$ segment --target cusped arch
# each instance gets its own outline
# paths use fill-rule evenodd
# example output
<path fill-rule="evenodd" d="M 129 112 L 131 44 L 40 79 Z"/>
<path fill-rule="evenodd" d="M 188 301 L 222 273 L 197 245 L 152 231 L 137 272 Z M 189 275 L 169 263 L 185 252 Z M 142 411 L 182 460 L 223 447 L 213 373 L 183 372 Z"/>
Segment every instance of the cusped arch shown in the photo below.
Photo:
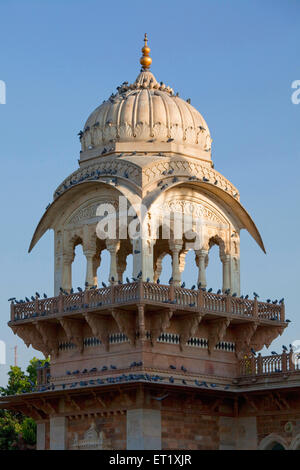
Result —
<path fill-rule="evenodd" d="M 284 450 L 288 450 L 288 445 L 285 439 L 281 436 L 275 433 L 273 433 L 263 438 L 258 447 L 259 450 L 273 450 L 276 445 L 278 446 L 278 445 L 282 446 Z"/>

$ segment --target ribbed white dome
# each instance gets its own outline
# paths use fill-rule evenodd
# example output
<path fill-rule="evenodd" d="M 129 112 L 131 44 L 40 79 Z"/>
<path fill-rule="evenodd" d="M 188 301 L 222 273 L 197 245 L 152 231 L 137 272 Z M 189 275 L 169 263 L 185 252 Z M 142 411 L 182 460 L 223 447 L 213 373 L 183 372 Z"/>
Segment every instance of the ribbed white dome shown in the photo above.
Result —
<path fill-rule="evenodd" d="M 183 145 L 195 146 L 200 150 L 210 153 L 211 141 L 209 130 L 205 120 L 197 110 L 187 102 L 175 95 L 172 89 L 162 83 L 158 83 L 152 73 L 148 71 L 141 71 L 134 84 L 129 85 L 127 81 L 117 88 L 117 93 L 101 104 L 89 117 L 81 134 L 82 151 L 93 149 L 100 147 L 104 153 L 110 150 L 110 146 L 117 142 L 149 142 L 162 143 L 171 142 Z"/>

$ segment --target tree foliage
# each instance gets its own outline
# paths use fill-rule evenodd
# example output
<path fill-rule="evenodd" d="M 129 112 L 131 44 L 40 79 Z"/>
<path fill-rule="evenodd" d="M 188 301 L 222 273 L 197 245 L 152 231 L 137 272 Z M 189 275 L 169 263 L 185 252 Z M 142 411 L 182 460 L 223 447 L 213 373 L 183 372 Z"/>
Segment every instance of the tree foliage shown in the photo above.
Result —
<path fill-rule="evenodd" d="M 36 445 L 36 423 L 32 418 L 26 417 L 22 414 L 11 410 L 0 410 L 0 450 L 25 449 Z M 40 360 L 34 357 L 30 362 L 25 372 L 19 367 L 15 366 L 11 366 L 8 375 L 8 383 L 6 387 L 0 387 L 0 396 L 18 395 L 18 394 L 30 392 L 37 384 L 37 367 L 46 365 L 44 364 L 50 360 Z"/>

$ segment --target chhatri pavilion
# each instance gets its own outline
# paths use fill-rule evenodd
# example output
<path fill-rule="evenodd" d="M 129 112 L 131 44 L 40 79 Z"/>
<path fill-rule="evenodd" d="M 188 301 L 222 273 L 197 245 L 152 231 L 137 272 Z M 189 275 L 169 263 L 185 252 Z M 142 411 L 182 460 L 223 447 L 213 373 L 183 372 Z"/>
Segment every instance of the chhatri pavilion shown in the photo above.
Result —
<path fill-rule="evenodd" d="M 212 139 L 206 122 L 198 111 L 163 82 L 158 82 L 150 70 L 152 59 L 145 34 L 140 73 L 133 83 L 123 82 L 112 95 L 92 112 L 79 134 L 81 145 L 79 167 L 60 184 L 36 229 L 30 245 L 30 252 L 48 228 L 54 231 L 54 297 L 42 298 L 38 295 L 30 302 L 12 300 L 9 326 L 26 344 L 50 357 L 50 365 L 38 369 L 38 385 L 29 393 L 1 398 L 0 407 L 20 411 L 37 421 L 37 449 L 189 449 L 300 449 L 300 373 L 296 356 L 292 348 L 283 350 L 282 354 L 263 357 L 259 352 L 281 334 L 287 326 L 284 302 L 260 302 L 257 295 L 250 299 L 240 294 L 240 231 L 245 228 L 264 252 L 264 245 L 256 225 L 241 203 L 239 190 L 214 168 L 211 153 Z M 216 294 L 206 287 L 206 273 L 211 247 L 218 246 L 222 274 L 222 287 Z M 72 267 L 76 245 L 81 245 L 86 259 L 85 286 L 76 289 L 72 282 Z M 187 288 L 181 279 L 187 253 L 193 250 L 198 271 L 193 287 Z M 167 285 L 160 283 L 163 259 L 167 254 L 172 258 L 172 275 Z M 105 284 L 101 278 L 101 254 L 105 249 L 110 253 L 109 283 Z M 125 274 L 129 254 L 133 260 L 133 269 L 129 279 Z"/>

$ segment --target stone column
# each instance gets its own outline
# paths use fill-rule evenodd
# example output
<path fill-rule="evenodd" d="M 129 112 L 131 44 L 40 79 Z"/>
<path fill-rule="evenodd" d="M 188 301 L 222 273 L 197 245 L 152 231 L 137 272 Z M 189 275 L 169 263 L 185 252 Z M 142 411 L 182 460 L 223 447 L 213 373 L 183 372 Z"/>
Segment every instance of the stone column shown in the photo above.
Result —
<path fill-rule="evenodd" d="M 65 450 L 67 445 L 67 418 L 65 417 L 52 417 L 54 418 L 50 418 L 50 450 Z"/>
<path fill-rule="evenodd" d="M 118 278 L 117 259 L 117 251 L 119 250 L 120 246 L 120 242 L 116 240 L 106 240 L 106 246 L 111 255 L 110 266 L 109 282 L 112 283 L 116 283 Z M 111 280 L 114 279 L 114 281 Z"/>
<path fill-rule="evenodd" d="M 139 409 L 127 410 L 127 450 L 161 450 L 161 410 L 145 409 Z"/>
<path fill-rule="evenodd" d="M 63 254 L 63 259 L 62 264 L 63 262 L 62 271 L 62 285 L 61 287 L 67 291 L 69 291 L 72 287 L 72 263 L 74 259 L 74 253 L 70 253 L 68 252 Z"/>
<path fill-rule="evenodd" d="M 227 289 L 231 289 L 230 274 L 230 255 L 224 254 L 221 259 L 223 266 L 223 285 L 222 290 L 224 293 Z"/>
<path fill-rule="evenodd" d="M 179 261 L 179 254 L 182 248 L 183 242 L 182 240 L 174 240 L 169 242 L 169 244 L 172 254 L 172 270 L 173 284 L 176 286 L 180 285 L 181 281 L 181 277 Z"/>
<path fill-rule="evenodd" d="M 88 285 L 89 287 L 97 284 L 97 276 L 96 271 L 97 273 L 97 268 L 99 265 L 99 260 L 95 259 L 96 254 L 94 250 L 86 250 L 85 249 L 84 254 L 86 257 L 87 262 L 86 269 L 86 277 L 85 281 Z"/>
<path fill-rule="evenodd" d="M 201 249 L 196 251 L 196 255 L 198 260 L 198 270 L 199 268 L 198 275 L 198 284 L 201 283 L 201 287 L 206 287 L 207 283 L 206 282 L 206 259 L 208 255 L 208 251 L 203 249 Z"/>

